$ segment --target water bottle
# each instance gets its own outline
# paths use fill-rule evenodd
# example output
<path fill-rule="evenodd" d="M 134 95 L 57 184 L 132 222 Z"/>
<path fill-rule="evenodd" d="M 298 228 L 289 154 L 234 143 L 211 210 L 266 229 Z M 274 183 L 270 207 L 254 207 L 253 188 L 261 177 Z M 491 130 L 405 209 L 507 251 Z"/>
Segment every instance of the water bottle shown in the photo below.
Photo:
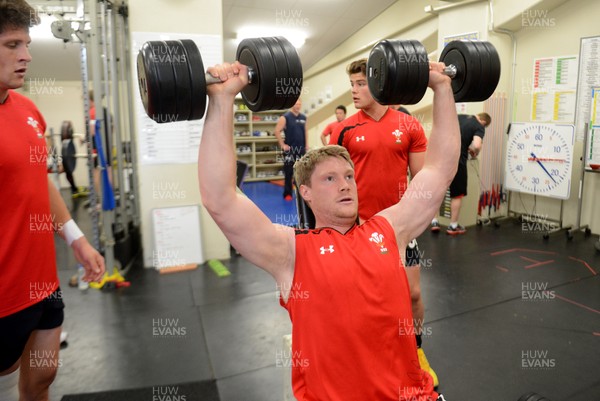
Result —
<path fill-rule="evenodd" d="M 89 288 L 89 283 L 83 280 L 84 274 L 85 276 L 85 271 L 84 267 L 80 264 L 78 264 L 78 288 L 81 290 L 85 290 Z"/>

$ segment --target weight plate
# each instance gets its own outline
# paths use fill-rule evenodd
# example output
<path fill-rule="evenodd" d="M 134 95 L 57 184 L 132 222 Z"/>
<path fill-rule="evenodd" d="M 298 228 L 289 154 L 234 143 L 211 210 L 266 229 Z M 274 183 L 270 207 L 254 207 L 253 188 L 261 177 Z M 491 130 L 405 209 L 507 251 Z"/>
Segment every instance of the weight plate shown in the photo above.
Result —
<path fill-rule="evenodd" d="M 191 98 L 188 120 L 198 120 L 203 118 L 206 108 L 206 84 L 205 71 L 199 49 L 193 41 L 189 39 L 185 39 L 180 41 L 185 51 L 187 61 L 187 65 L 191 87 L 190 94 L 190 100 Z"/>
<path fill-rule="evenodd" d="M 275 69 L 275 85 L 272 92 L 268 94 L 273 97 L 272 109 L 281 110 L 284 108 L 284 99 L 282 96 L 288 89 L 287 79 L 289 76 L 288 62 L 283 50 L 275 38 L 269 37 L 264 37 L 262 40 L 271 53 L 272 58 Z"/>
<path fill-rule="evenodd" d="M 392 58 L 392 46 L 390 42 L 386 40 L 384 40 L 377 43 L 371 50 L 367 60 L 366 72 L 368 87 L 374 99 L 381 104 L 391 104 L 389 91 L 385 90 L 390 87 L 390 67 L 395 68 Z"/>
<path fill-rule="evenodd" d="M 253 82 L 245 87 L 242 91 L 242 97 L 249 109 L 254 112 L 272 109 L 274 101 L 272 94 L 275 90 L 276 82 L 275 69 L 270 50 L 264 45 L 264 41 L 261 38 L 243 39 L 238 47 L 236 55 L 236 59 L 241 63 L 254 69 L 256 73 Z"/>
<path fill-rule="evenodd" d="M 275 37 L 275 39 L 283 50 L 287 63 L 289 74 L 289 76 L 284 77 L 284 81 L 286 89 L 283 94 L 284 100 L 281 106 L 281 110 L 289 109 L 296 103 L 302 92 L 303 78 L 303 68 L 298 54 L 296 49 L 288 40 L 283 37 Z"/>
<path fill-rule="evenodd" d="M 473 102 L 483 101 L 492 94 L 487 95 L 490 72 L 490 58 L 486 47 L 482 45 L 482 41 L 472 41 L 470 43 L 473 47 L 478 59 L 480 63 L 480 74 L 477 78 L 477 85 L 471 85 L 471 88 L 467 97 L 464 101 Z"/>
<path fill-rule="evenodd" d="M 452 80 L 452 85 L 455 101 L 460 102 L 466 101 L 473 85 L 477 85 L 481 72 L 481 67 L 474 46 L 468 41 L 452 41 L 444 48 L 439 60 L 447 65 L 454 65 L 456 68 L 456 75 Z"/>
<path fill-rule="evenodd" d="M 429 72 L 429 67 L 428 56 L 426 50 L 422 44 L 415 40 L 404 41 L 404 47 L 407 51 L 408 56 L 406 61 L 409 69 L 409 90 L 406 92 L 411 94 L 411 97 L 402 104 L 416 104 L 421 100 L 428 86 Z"/>
<path fill-rule="evenodd" d="M 409 40 L 403 40 L 398 42 L 402 49 L 400 53 L 398 53 L 398 64 L 404 66 L 407 72 L 406 79 L 400 82 L 396 90 L 402 92 L 404 95 L 401 104 L 414 104 L 414 92 L 416 91 L 418 83 L 417 81 L 419 74 L 419 64 L 414 62 L 417 56 L 414 46 Z"/>
<path fill-rule="evenodd" d="M 377 102 L 384 105 L 399 104 L 402 97 L 400 82 L 406 82 L 408 70 L 404 64 L 399 63 L 399 59 L 404 53 L 404 49 L 399 41 L 383 40 L 378 43 L 372 48 L 367 61 L 367 68 L 366 72 L 369 89 L 372 95 Z"/>
<path fill-rule="evenodd" d="M 173 121 L 176 113 L 176 92 L 174 82 L 175 80 L 171 63 L 172 58 L 169 53 L 169 49 L 164 41 L 149 41 L 144 46 L 148 45 L 145 52 L 143 53 L 145 70 L 145 81 L 152 81 L 150 87 L 154 88 L 158 87 L 158 91 L 148 99 L 153 102 L 153 106 L 154 112 L 147 114 L 155 121 L 159 123 Z"/>
<path fill-rule="evenodd" d="M 153 61 L 154 60 L 152 48 L 152 42 L 146 42 L 141 46 L 137 59 L 138 83 L 141 99 L 145 110 L 148 116 L 151 117 L 161 111 L 162 111 L 161 96 L 159 80 L 157 79 Z"/>
<path fill-rule="evenodd" d="M 171 59 L 174 77 L 174 84 L 176 92 L 176 109 L 174 121 L 184 121 L 189 119 L 191 108 L 191 86 L 190 73 L 188 67 L 188 56 L 182 43 L 178 40 L 171 41 L 165 41 L 168 48 Z"/>
<path fill-rule="evenodd" d="M 490 93 L 488 97 L 492 95 L 498 85 L 501 73 L 501 64 L 499 55 L 495 47 L 489 42 L 480 42 L 487 48 L 490 59 L 490 83 L 489 87 L 490 89 Z"/>

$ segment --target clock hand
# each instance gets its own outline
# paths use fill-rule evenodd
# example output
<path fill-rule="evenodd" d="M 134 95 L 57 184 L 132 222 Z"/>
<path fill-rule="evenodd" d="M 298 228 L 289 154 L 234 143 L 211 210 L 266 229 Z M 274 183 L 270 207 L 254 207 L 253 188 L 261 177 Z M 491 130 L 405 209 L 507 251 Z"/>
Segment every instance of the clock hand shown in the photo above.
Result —
<path fill-rule="evenodd" d="M 533 156 L 533 160 L 535 160 L 552 180 L 556 183 L 556 179 L 555 181 L 554 179 L 542 163 L 532 151 L 531 153 L 532 158 Z"/>

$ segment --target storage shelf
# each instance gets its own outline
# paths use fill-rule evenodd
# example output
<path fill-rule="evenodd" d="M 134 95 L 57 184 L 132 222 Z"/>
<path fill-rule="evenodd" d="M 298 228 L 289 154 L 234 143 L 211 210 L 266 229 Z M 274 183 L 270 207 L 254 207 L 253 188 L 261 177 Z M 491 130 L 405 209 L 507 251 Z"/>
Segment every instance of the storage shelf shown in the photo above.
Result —
<path fill-rule="evenodd" d="M 264 160 L 271 160 L 276 159 L 282 152 L 278 145 L 277 139 L 274 135 L 264 136 L 234 136 L 234 146 L 238 147 L 243 146 L 252 150 L 249 152 L 243 152 L 237 153 L 237 157 L 248 164 L 248 172 L 245 178 L 246 182 L 277 180 L 283 179 L 284 175 L 259 176 L 259 173 L 270 172 L 269 169 L 276 173 L 283 168 L 283 163 L 279 162 L 273 163 L 263 163 Z M 273 132 L 277 123 L 279 116 L 286 111 L 267 111 L 254 113 L 250 110 L 235 110 L 234 115 L 243 115 L 247 117 L 247 121 L 237 121 L 234 117 L 234 129 L 238 132 L 246 132 L 251 133 L 257 131 L 266 131 Z M 278 117 L 271 120 L 267 121 L 261 120 L 254 120 L 254 115 L 269 116 L 273 116 Z M 242 99 L 235 99 L 235 104 L 242 104 Z M 273 149 L 271 150 L 260 150 L 266 147 Z M 272 148 L 276 146 L 276 150 Z"/>

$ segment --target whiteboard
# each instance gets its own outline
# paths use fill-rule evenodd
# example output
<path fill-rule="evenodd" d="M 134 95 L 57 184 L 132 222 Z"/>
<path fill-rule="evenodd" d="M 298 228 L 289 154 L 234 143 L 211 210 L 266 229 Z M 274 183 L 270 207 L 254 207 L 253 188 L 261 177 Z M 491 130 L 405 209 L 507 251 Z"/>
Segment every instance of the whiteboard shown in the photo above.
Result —
<path fill-rule="evenodd" d="M 153 266 L 158 270 L 169 267 L 174 267 L 192 264 L 200 264 L 204 263 L 200 227 L 199 206 L 195 205 L 183 206 L 152 209 L 152 216 L 154 240 L 155 244 L 152 258 Z"/>

